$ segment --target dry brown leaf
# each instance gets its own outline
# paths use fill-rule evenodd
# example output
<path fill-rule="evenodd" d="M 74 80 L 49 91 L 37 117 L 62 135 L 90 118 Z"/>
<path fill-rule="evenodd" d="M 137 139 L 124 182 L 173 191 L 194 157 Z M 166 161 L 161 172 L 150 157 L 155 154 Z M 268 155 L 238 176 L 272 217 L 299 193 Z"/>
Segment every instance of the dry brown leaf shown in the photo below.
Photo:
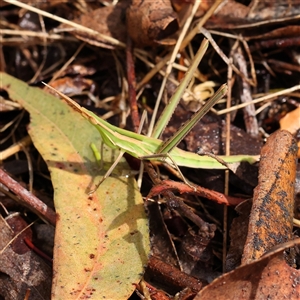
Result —
<path fill-rule="evenodd" d="M 218 17 L 222 16 L 227 18 L 245 18 L 249 12 L 250 8 L 236 1 L 230 0 L 226 1 L 224 1 L 224 2 L 220 8 L 217 13 Z"/>
<path fill-rule="evenodd" d="M 261 257 L 265 253 L 275 246 L 291 239 L 293 226 L 294 194 L 294 188 L 296 172 L 296 159 L 297 147 L 295 141 L 289 132 L 284 130 L 275 132 L 269 137 L 267 142 L 261 150 L 261 157 L 259 173 L 259 183 L 254 192 L 253 203 L 250 218 L 247 237 L 242 260 L 242 264 L 246 264 Z"/>
<path fill-rule="evenodd" d="M 118 2 L 114 7 L 113 5 L 97 9 L 86 14 L 82 14 L 79 18 L 73 21 L 94 30 L 106 36 L 114 38 L 121 42 L 126 43 L 127 33 L 131 37 L 135 44 L 139 47 L 147 46 L 155 44 L 164 44 L 168 45 L 176 43 L 176 39 L 169 38 L 169 36 L 175 33 L 179 27 L 176 13 L 173 8 L 169 0 L 158 1 L 148 0 L 144 1 L 138 0 L 134 0 L 131 4 L 127 1 Z M 72 29 L 70 32 L 80 39 L 92 45 L 112 49 L 116 46 L 111 44 L 107 41 L 98 36 L 92 36 L 85 32 Z M 62 28 L 66 28 L 66 25 L 61 25 Z"/>
<path fill-rule="evenodd" d="M 122 1 L 113 6 L 109 6 L 101 8 L 91 11 L 86 14 L 82 14 L 78 19 L 74 19 L 74 22 L 87 27 L 96 31 L 102 34 L 120 41 L 121 42 L 125 43 L 127 34 L 126 32 L 125 17 L 125 12 L 128 5 L 128 1 Z M 95 46 L 113 49 L 115 48 L 115 45 L 110 44 L 108 41 L 103 39 L 99 36 L 90 36 L 88 33 L 76 30 L 72 30 L 70 33 L 74 34 L 77 38 Z M 64 28 L 69 27 L 63 24 L 61 27 Z"/>
<path fill-rule="evenodd" d="M 231 225 L 229 234 L 230 238 L 230 247 L 226 259 L 226 272 L 232 271 L 241 265 L 241 259 L 245 244 L 247 235 L 247 231 L 249 222 L 249 218 L 252 205 L 252 199 L 248 200 L 243 202 L 236 207 L 235 210 L 238 214 L 238 217 L 234 218 Z"/>
<path fill-rule="evenodd" d="M 208 28 L 222 28 L 222 30 L 230 28 L 246 28 L 248 29 L 252 27 L 252 24 L 257 23 L 265 22 L 266 25 L 272 22 L 278 23 L 281 18 L 283 23 L 288 19 L 298 19 L 299 12 L 300 10 L 299 1 L 251 1 L 248 6 L 241 3 L 241 1 L 228 0 L 223 2 L 220 6 L 214 17 L 210 19 L 206 26 Z M 211 1 L 205 0 L 209 3 Z"/>
<path fill-rule="evenodd" d="M 0 283 L 0 295 L 8 300 L 12 300 L 25 299 L 25 297 L 27 290 L 31 290 L 29 299 L 49 299 L 51 286 L 51 268 L 45 263 L 43 259 L 38 256 L 24 244 L 24 235 L 30 237 L 31 232 L 28 234 L 23 233 L 20 235 L 12 242 L 13 237 L 26 227 L 25 221 L 19 216 L 10 216 L 10 224 L 0 216 L 0 230 L 1 234 L 0 245 L 0 270 L 1 274 Z M 30 229 L 26 229 L 26 231 L 30 231 Z"/>
<path fill-rule="evenodd" d="M 266 255 L 254 262 L 240 267 L 235 270 L 224 275 L 218 278 L 199 292 L 193 300 L 212 300 L 210 299 L 227 300 L 241 299 L 248 300 L 271 299 L 286 299 L 295 300 L 300 298 L 300 271 L 289 266 L 285 261 L 282 254 L 283 250 L 295 246 L 297 243 L 299 246 L 300 239 L 297 240 L 288 242 L 284 245 L 275 251 Z"/>
<path fill-rule="evenodd" d="M 142 0 L 134 0 L 127 10 L 126 18 L 127 22 L 127 29 L 129 35 L 138 47 L 148 46 L 156 44 L 175 44 L 177 40 L 166 39 L 178 30 L 177 14 L 175 13 L 169 0 L 162 0 L 158 1 L 148 0 L 140 1 Z"/>
<path fill-rule="evenodd" d="M 94 83 L 91 79 L 86 78 L 79 76 L 78 76 L 74 78 L 66 76 L 65 77 L 57 79 L 51 83 L 51 86 L 57 90 L 65 94 L 69 95 L 73 95 L 80 94 L 84 91 L 91 91 L 95 88 Z"/>
<path fill-rule="evenodd" d="M 300 33 L 300 26 L 292 25 L 288 26 L 285 26 L 260 35 L 252 36 L 251 35 L 251 39 L 265 39 L 263 40 L 278 38 L 287 37 L 291 37 L 295 36 L 298 37 Z"/>

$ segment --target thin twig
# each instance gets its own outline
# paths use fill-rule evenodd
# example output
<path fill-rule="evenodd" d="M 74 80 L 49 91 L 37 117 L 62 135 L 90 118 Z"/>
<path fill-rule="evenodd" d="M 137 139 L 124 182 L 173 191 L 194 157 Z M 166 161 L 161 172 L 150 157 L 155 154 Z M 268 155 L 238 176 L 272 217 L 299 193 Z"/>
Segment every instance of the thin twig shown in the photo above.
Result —
<path fill-rule="evenodd" d="M 56 213 L 44 203 L 31 193 L 20 185 L 20 184 L 9 176 L 4 170 L 0 169 L 0 182 L 12 191 L 17 195 L 21 203 L 39 216 L 53 225 L 55 225 L 56 221 Z"/>
<path fill-rule="evenodd" d="M 127 39 L 126 56 L 127 75 L 128 87 L 128 95 L 129 103 L 131 111 L 131 118 L 133 127 L 135 132 L 137 133 L 139 128 L 140 123 L 140 119 L 138 109 L 136 94 L 136 83 L 135 68 L 133 58 L 133 46 L 131 38 L 128 35 Z"/>

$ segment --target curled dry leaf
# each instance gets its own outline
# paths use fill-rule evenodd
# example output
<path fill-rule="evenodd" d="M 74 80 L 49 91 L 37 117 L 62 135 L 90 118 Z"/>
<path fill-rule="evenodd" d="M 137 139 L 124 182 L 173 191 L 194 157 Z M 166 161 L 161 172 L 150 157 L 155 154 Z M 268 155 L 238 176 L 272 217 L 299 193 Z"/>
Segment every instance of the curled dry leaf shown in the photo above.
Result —
<path fill-rule="evenodd" d="M 177 14 L 174 10 L 169 0 L 157 1 L 148 0 L 144 1 L 138 0 L 134 0 L 130 5 L 128 0 L 119 2 L 114 6 L 112 5 L 94 10 L 82 15 L 73 21 L 79 24 L 94 30 L 105 36 L 113 38 L 125 44 L 128 33 L 138 47 L 141 47 L 156 44 L 164 44 L 168 45 L 176 43 L 176 39 L 169 39 L 168 37 L 177 31 L 179 27 L 177 18 Z M 80 31 L 73 28 L 70 32 L 80 39 L 92 45 L 112 49 L 116 46 L 100 36 L 91 35 L 86 32 Z M 66 28 L 67 26 L 63 24 L 61 27 Z"/>
<path fill-rule="evenodd" d="M 243 299 L 247 300 L 270 299 L 289 299 L 293 300 L 299 299 L 300 295 L 299 275 L 299 270 L 294 269 L 287 264 L 283 258 L 283 250 L 294 246 L 300 243 L 300 239 L 288 242 L 279 249 L 264 256 L 258 260 L 249 264 L 240 267 L 235 270 L 224 275 L 218 278 L 199 292 L 194 300 L 209 300 L 213 299 L 224 300 Z"/>
<path fill-rule="evenodd" d="M 300 107 L 299 107 L 294 110 L 288 113 L 279 121 L 281 129 L 289 131 L 291 134 L 295 134 L 300 128 Z"/>
<path fill-rule="evenodd" d="M 293 170 L 295 166 L 295 159 L 293 162 L 294 148 L 294 142 L 291 136 L 285 131 L 277 133 L 270 138 L 262 151 L 262 159 L 260 171 L 260 182 L 255 193 L 254 206 L 252 214 L 250 215 L 252 200 L 246 201 L 235 208 L 239 215 L 233 222 L 230 231 L 231 244 L 226 261 L 226 267 L 227 271 L 233 270 L 240 265 L 243 251 L 246 251 L 244 258 L 251 260 L 251 255 L 258 257 L 264 252 L 263 250 L 270 249 L 275 243 L 273 238 L 277 237 L 279 241 L 286 240 L 291 234 L 292 223 L 291 206 L 293 202 L 293 194 L 289 186 L 295 181 Z M 273 168 L 264 168 L 266 159 L 270 160 L 276 174 L 273 174 Z M 260 242 L 262 247 L 261 252 L 254 254 L 259 249 L 255 243 L 256 241 Z M 283 201 L 279 202 L 280 194 L 286 193 L 287 197 Z M 283 155 L 292 152 L 293 156 L 287 155 L 287 159 L 278 156 L 279 154 Z M 291 171 L 288 176 L 283 176 L 282 173 L 290 169 Z M 247 243 L 246 243 L 249 219 L 251 217 Z M 262 181 L 264 181 L 264 185 L 270 184 L 270 189 L 263 186 Z M 266 149 L 271 152 L 274 150 L 273 154 L 268 153 L 266 158 Z M 278 144 L 275 152 L 274 142 Z M 286 217 L 277 218 L 281 214 Z M 271 232 L 275 230 L 277 235 Z M 273 163 L 277 161 L 279 165 Z M 290 167 L 289 162 L 294 167 Z M 288 236 L 285 236 L 287 230 Z M 281 193 L 277 191 L 281 189 Z M 283 233 L 283 237 L 279 236 Z"/>
<path fill-rule="evenodd" d="M 279 244 L 286 242 L 291 239 L 293 226 L 294 194 L 294 188 L 296 172 L 296 160 L 297 146 L 291 134 L 287 131 L 282 130 L 274 133 L 270 136 L 266 144 L 261 151 L 261 157 L 259 173 L 259 182 L 254 192 L 253 204 L 249 223 L 248 232 L 242 260 L 242 264 L 246 264 L 259 258 L 273 247 Z"/>
<path fill-rule="evenodd" d="M 88 91 L 92 92 L 95 88 L 95 84 L 94 83 L 91 79 L 85 78 L 81 76 L 77 76 L 73 78 L 68 76 L 54 80 L 51 84 L 52 87 L 61 92 L 68 95 L 75 95 L 83 93 L 83 91 Z"/>
<path fill-rule="evenodd" d="M 126 16 L 127 24 L 127 30 L 129 35 L 138 47 L 145 46 L 149 46 L 155 44 L 175 44 L 176 40 L 165 39 L 177 31 L 179 26 L 177 19 L 177 14 L 175 13 L 169 0 L 162 0 L 158 1 L 148 0 L 140 1 L 142 0 L 134 0 L 127 10 Z"/>

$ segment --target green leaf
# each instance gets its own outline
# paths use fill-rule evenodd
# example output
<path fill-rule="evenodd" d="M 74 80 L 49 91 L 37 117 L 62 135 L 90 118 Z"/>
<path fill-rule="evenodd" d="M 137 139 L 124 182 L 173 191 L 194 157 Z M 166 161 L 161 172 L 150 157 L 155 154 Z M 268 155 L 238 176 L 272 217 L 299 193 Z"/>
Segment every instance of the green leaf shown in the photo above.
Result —
<path fill-rule="evenodd" d="M 30 113 L 31 119 L 29 133 L 35 146 L 43 157 L 49 168 L 54 189 L 54 198 L 57 215 L 57 221 L 54 252 L 54 276 L 52 290 L 54 299 L 127 299 L 135 288 L 133 284 L 139 281 L 148 257 L 149 249 L 148 227 L 142 199 L 133 177 L 115 176 L 121 173 L 123 169 L 128 170 L 126 162 L 122 161 L 118 166 L 112 177 L 108 178 L 93 195 L 88 196 L 87 192 L 93 183 L 99 180 L 97 166 L 95 159 L 89 145 L 92 141 L 100 148 L 101 140 L 99 134 L 95 128 L 78 113 L 74 111 L 62 101 L 38 88 L 34 88 L 15 78 L 4 73 L 0 73 L 0 87 L 8 92 L 11 99 L 18 102 Z M 113 162 L 118 153 L 105 147 L 103 158 L 106 166 Z"/>

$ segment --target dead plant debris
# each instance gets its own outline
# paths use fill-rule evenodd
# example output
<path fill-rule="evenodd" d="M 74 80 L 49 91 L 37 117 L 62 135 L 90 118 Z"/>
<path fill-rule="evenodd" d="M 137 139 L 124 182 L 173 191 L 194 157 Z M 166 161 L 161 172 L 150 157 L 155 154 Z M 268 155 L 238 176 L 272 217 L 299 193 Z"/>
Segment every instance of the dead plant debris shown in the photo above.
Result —
<path fill-rule="evenodd" d="M 129 157 L 128 162 L 133 170 L 124 162 L 120 163 L 105 187 L 101 199 L 87 193 L 90 183 L 88 171 L 96 178 L 100 172 L 88 143 L 92 136 L 100 149 L 100 136 L 87 130 L 91 128 L 62 107 L 56 110 L 47 103 L 30 107 L 31 115 L 21 112 L 26 96 L 26 89 L 17 97 L 12 83 L 4 85 L 0 78 L 0 266 L 1 270 L 0 299 L 51 299 L 61 298 L 68 299 L 88 298 L 139 299 L 176 299 L 300 299 L 299 272 L 299 227 L 294 227 L 300 215 L 300 169 L 298 164 L 300 139 L 300 107 L 299 0 L 266 1 L 189 1 L 183 0 L 85 1 L 44 1 L 38 2 L 5 0 L 0 3 L 0 72 L 9 74 L 37 88 L 43 88 L 42 81 L 49 84 L 115 125 L 137 132 L 143 111 L 147 112 L 149 119 L 156 114 L 155 106 L 158 100 L 158 114 L 168 102 L 189 66 L 204 36 L 211 44 L 162 137 L 167 140 L 210 97 L 221 84 L 227 82 L 229 89 L 224 101 L 216 105 L 190 132 L 179 146 L 185 150 L 213 155 L 260 154 L 260 163 L 255 165 L 242 164 L 235 173 L 230 171 L 181 169 L 182 174 L 193 184 L 185 184 L 176 170 L 161 164 L 146 163 L 140 192 L 133 178 L 141 163 Z M 70 190 L 73 198 L 65 197 L 60 203 L 55 196 Z M 141 132 L 147 135 L 150 122 L 146 117 Z M 64 154 L 70 145 L 76 149 L 63 160 Z M 114 153 L 105 150 L 111 163 L 115 157 Z M 145 218 L 144 207 L 149 219 L 149 238 Z M 54 109 L 51 121 L 45 116 Z M 69 232 L 62 241 L 62 231 Z M 56 237 L 53 241 L 53 231 L 56 224 Z M 58 139 L 57 132 L 66 134 Z"/>

